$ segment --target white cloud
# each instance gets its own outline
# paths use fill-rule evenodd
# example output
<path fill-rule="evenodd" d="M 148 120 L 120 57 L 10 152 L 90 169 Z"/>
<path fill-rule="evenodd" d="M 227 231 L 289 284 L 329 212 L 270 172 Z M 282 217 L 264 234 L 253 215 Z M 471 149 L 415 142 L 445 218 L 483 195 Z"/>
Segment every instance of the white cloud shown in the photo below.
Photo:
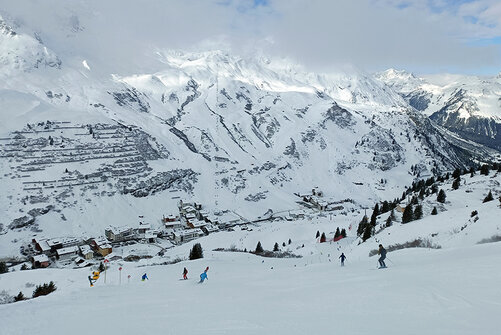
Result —
<path fill-rule="evenodd" d="M 259 48 L 277 55 L 295 58 L 316 69 L 323 69 L 345 63 L 352 63 L 370 70 L 397 67 L 429 72 L 452 70 L 463 72 L 473 72 L 488 68 L 501 67 L 500 45 L 476 45 L 475 40 L 501 36 L 501 2 L 492 0 L 481 0 L 455 5 L 449 0 L 434 1 L 431 8 L 429 0 L 350 0 L 342 1 L 320 0 L 269 0 L 265 5 L 255 6 L 252 0 L 157 0 L 143 1 L 121 0 L 99 0 L 77 1 L 51 0 L 38 1 L 32 0 L 18 1 L 0 0 L 0 11 L 21 23 L 20 28 L 40 32 L 45 42 L 59 53 L 73 54 L 77 49 L 84 58 L 102 58 L 93 62 L 95 69 L 104 58 L 127 58 L 132 64 L 159 49 L 182 49 L 205 48 L 221 45 L 242 52 L 254 52 Z M 73 33 L 71 25 L 76 16 L 83 31 Z M 64 45 L 51 43 L 58 39 L 64 39 Z"/>

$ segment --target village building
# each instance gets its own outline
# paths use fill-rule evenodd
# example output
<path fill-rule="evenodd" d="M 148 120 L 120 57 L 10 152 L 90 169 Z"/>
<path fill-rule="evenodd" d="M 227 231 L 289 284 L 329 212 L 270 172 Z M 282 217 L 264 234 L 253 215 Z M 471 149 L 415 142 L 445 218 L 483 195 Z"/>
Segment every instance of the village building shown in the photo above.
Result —
<path fill-rule="evenodd" d="M 219 231 L 219 230 L 216 226 L 209 223 L 200 228 L 206 235 L 208 235 L 212 233 Z"/>
<path fill-rule="evenodd" d="M 112 247 L 111 245 L 105 237 L 102 236 L 93 240 L 92 239 L 91 245 L 97 253 L 104 257 L 111 253 L 112 251 Z"/>
<path fill-rule="evenodd" d="M 44 268 L 49 266 L 50 265 L 50 261 L 47 255 L 45 254 L 39 254 L 41 255 L 37 255 L 33 256 L 31 260 L 34 268 Z"/>
<path fill-rule="evenodd" d="M 209 212 L 208 212 L 204 210 L 200 210 L 196 212 L 197 218 L 200 220 L 204 220 L 204 222 L 209 215 Z"/>
<path fill-rule="evenodd" d="M 81 254 L 84 259 L 88 260 L 93 258 L 94 253 L 89 245 L 83 245 L 79 247 L 80 251 Z"/>
<path fill-rule="evenodd" d="M 134 238 L 134 229 L 130 227 L 124 227 L 126 226 L 119 227 L 109 226 L 109 227 L 105 229 L 105 235 L 108 240 L 112 242 L 121 242 L 129 240 Z"/>
<path fill-rule="evenodd" d="M 205 235 L 201 229 L 191 229 L 187 230 L 179 230 L 173 231 L 172 235 L 175 242 L 180 243 L 188 242 L 195 239 Z"/>
<path fill-rule="evenodd" d="M 170 215 L 166 217 L 164 215 L 162 218 L 162 223 L 166 223 L 178 221 L 178 217 L 171 215 Z"/>
<path fill-rule="evenodd" d="M 51 248 L 48 244 L 46 239 L 33 238 L 32 241 L 35 247 L 35 250 L 39 252 L 47 255 L 51 253 Z"/>
<path fill-rule="evenodd" d="M 204 216 L 204 221 L 205 221 L 214 225 L 218 225 L 220 224 L 219 217 L 216 216 L 212 214 L 207 214 L 209 215 Z"/>
<path fill-rule="evenodd" d="M 176 220 L 177 221 L 169 221 L 164 223 L 164 227 L 169 230 L 170 229 L 178 229 L 182 227 L 182 223 L 180 221 Z"/>
<path fill-rule="evenodd" d="M 201 228 L 209 223 L 202 220 L 199 220 L 195 218 L 196 219 L 191 220 L 187 222 L 188 226 L 193 229 L 200 228 Z"/>
<path fill-rule="evenodd" d="M 61 261 L 70 260 L 72 260 L 78 256 L 79 248 L 76 246 L 72 246 L 64 248 L 58 249 L 57 248 L 56 255 L 57 259 Z"/>
<path fill-rule="evenodd" d="M 151 230 L 151 226 L 150 224 L 140 223 L 138 228 L 136 228 L 134 229 L 135 237 L 139 239 L 144 239 L 146 232 Z"/>
<path fill-rule="evenodd" d="M 48 239 L 47 242 L 48 245 L 54 253 L 57 249 L 66 248 L 76 246 L 80 243 L 81 243 L 81 240 L 77 238 L 65 237 L 63 238 L 58 238 Z"/>
<path fill-rule="evenodd" d="M 236 225 L 241 222 L 241 221 L 240 217 L 239 217 L 234 214 L 230 212 L 227 212 L 222 215 L 223 216 L 218 217 L 219 224 L 224 227 L 228 227 Z"/>
<path fill-rule="evenodd" d="M 156 243 L 157 241 L 158 231 L 154 230 L 147 230 L 144 235 L 143 240 L 148 243 Z"/>

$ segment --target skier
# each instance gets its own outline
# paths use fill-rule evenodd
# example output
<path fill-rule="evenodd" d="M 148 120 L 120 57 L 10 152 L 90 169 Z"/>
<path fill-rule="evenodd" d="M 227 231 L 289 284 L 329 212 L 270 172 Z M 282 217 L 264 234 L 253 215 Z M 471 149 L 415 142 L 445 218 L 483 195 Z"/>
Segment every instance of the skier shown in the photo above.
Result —
<path fill-rule="evenodd" d="M 346 258 L 346 256 L 344 254 L 343 252 L 339 258 L 341 259 L 341 266 L 344 266 L 344 261 Z"/>
<path fill-rule="evenodd" d="M 185 280 L 189 279 L 187 278 L 188 270 L 185 268 L 187 267 L 184 267 L 183 274 L 183 279 Z"/>
<path fill-rule="evenodd" d="M 203 281 L 207 279 L 208 281 L 207 272 L 209 269 L 209 268 L 208 266 L 200 276 L 200 282 L 198 283 L 202 283 L 205 282 Z"/>
<path fill-rule="evenodd" d="M 378 260 L 380 267 L 378 268 L 386 268 L 386 264 L 385 264 L 384 260 L 386 257 L 386 253 L 387 253 L 386 249 L 381 245 L 383 244 L 379 244 L 379 247 L 378 254 L 382 255 L 381 256 Z"/>
<path fill-rule="evenodd" d="M 149 280 L 146 273 L 144 273 L 141 278 L 143 280 L 141 281 Z"/>
<path fill-rule="evenodd" d="M 93 277 L 89 276 L 88 277 L 90 283 L 90 287 L 93 287 L 95 282 L 99 279 L 100 273 L 99 271 L 94 271 L 93 273 L 92 271 L 92 276 Z"/>

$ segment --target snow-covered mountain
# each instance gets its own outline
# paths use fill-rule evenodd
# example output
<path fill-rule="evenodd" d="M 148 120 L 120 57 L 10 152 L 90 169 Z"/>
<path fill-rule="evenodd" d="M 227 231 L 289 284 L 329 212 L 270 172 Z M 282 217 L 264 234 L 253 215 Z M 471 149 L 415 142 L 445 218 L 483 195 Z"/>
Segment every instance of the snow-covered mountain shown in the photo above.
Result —
<path fill-rule="evenodd" d="M 489 77 L 449 75 L 436 75 L 419 78 L 408 72 L 391 69 L 374 75 L 375 77 L 394 89 L 413 107 L 427 115 L 435 122 L 462 137 L 498 150 L 501 148 L 501 139 L 500 135 L 501 127 L 501 76 Z"/>
<path fill-rule="evenodd" d="M 297 208 L 296 194 L 319 186 L 334 202 L 350 198 L 359 206 L 366 206 L 381 198 L 391 198 L 401 193 L 403 185 L 438 172 L 469 166 L 472 156 L 481 161 L 492 158 L 492 151 L 437 130 L 429 120 L 409 106 L 401 96 L 372 76 L 356 70 L 324 74 L 311 73 L 291 61 L 260 56 L 242 57 L 223 51 L 181 52 L 153 46 L 143 50 L 143 58 L 105 58 L 116 54 L 112 40 L 108 50 L 102 40 L 96 49 L 94 37 L 114 39 L 122 28 L 106 25 L 101 16 L 79 7 L 54 9 L 63 18 L 45 26 L 25 8 L 7 5 L 2 15 L 0 47 L 3 56 L 0 74 L 1 126 L 1 204 L 4 214 L 1 220 L 2 240 L 22 242 L 29 235 L 98 235 L 106 225 L 126 225 L 140 214 L 153 222 L 175 210 L 179 200 L 192 200 L 203 204 L 212 212 L 230 209 L 248 221 L 268 213 Z M 128 46 L 145 47 L 137 40 L 130 40 Z M 2 254 L 15 251 L 3 243 Z"/>

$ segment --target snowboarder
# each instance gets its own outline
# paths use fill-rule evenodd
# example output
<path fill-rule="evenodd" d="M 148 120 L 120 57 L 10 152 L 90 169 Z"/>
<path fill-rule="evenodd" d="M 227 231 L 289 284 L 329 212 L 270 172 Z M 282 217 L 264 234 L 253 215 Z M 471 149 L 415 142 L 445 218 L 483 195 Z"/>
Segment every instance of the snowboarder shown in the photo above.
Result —
<path fill-rule="evenodd" d="M 346 258 L 346 256 L 344 254 L 343 252 L 339 258 L 341 259 L 341 266 L 344 266 L 344 261 Z"/>
<path fill-rule="evenodd" d="M 146 273 L 144 273 L 141 278 L 143 280 L 141 281 L 149 280 Z"/>
<path fill-rule="evenodd" d="M 187 267 L 184 267 L 183 274 L 183 279 L 185 280 L 189 279 L 187 278 L 188 270 L 185 268 Z"/>
<path fill-rule="evenodd" d="M 92 271 L 92 276 L 88 276 L 89 281 L 90 283 L 90 287 L 93 287 L 95 282 L 99 279 L 100 273 L 99 271 L 94 271 L 93 273 Z"/>
<path fill-rule="evenodd" d="M 383 244 L 379 244 L 379 248 L 378 253 L 379 254 L 381 255 L 379 259 L 378 260 L 380 267 L 378 268 L 386 268 L 386 264 L 385 264 L 384 260 L 386 257 L 386 253 L 387 253 L 386 249 L 381 245 Z"/>
<path fill-rule="evenodd" d="M 200 276 L 200 282 L 198 283 L 202 283 L 205 281 L 203 280 L 208 280 L 207 273 L 207 272 L 209 269 L 209 268 L 208 266 Z"/>

